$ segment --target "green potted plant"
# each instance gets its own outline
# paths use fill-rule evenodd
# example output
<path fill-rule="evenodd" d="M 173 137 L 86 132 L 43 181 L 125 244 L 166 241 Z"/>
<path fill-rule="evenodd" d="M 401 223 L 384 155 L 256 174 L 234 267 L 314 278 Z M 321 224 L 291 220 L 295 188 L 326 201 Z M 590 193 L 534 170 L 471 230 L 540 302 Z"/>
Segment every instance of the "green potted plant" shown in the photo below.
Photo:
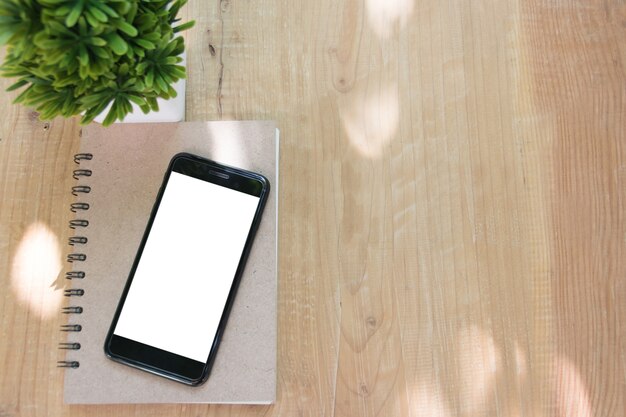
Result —
<path fill-rule="evenodd" d="M 178 33 L 193 26 L 194 21 L 178 24 L 177 14 L 187 0 L 0 0 L 0 45 L 6 45 L 6 57 L 0 69 L 1 76 L 17 79 L 6 91 L 23 89 L 14 102 L 34 108 L 44 121 L 59 116 L 69 117 L 82 114 L 81 124 L 88 124 L 109 106 L 108 112 L 102 122 L 105 126 L 122 119 L 133 110 L 133 103 L 145 113 L 159 110 L 157 99 L 169 99 L 178 95 L 172 85 L 186 76 L 185 67 L 181 65 L 184 42 Z"/>

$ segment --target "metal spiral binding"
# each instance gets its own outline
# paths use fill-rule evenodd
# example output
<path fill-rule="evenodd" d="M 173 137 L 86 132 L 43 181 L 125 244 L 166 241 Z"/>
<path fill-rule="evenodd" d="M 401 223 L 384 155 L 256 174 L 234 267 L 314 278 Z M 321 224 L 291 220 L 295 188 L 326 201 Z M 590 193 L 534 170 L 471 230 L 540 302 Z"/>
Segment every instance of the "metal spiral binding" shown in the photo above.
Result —
<path fill-rule="evenodd" d="M 64 295 L 69 297 L 74 296 L 80 296 L 84 295 L 84 290 L 82 289 L 67 289 L 65 290 L 64 291 Z"/>
<path fill-rule="evenodd" d="M 79 244 L 86 244 L 88 241 L 87 237 L 81 236 L 73 236 L 75 237 L 71 237 L 68 239 L 68 243 L 71 247 L 72 246 Z"/>
<path fill-rule="evenodd" d="M 88 220 L 82 219 L 74 219 L 69 222 L 69 225 L 71 229 L 84 228 L 88 226 L 89 224 Z"/>
<path fill-rule="evenodd" d="M 88 256 L 81 250 L 68 254 L 66 259 L 68 263 L 75 265 L 86 260 Z M 77 235 L 68 238 L 68 245 L 75 249 L 88 244 L 88 237 L 81 235 Z M 69 221 L 69 228 L 77 231 L 85 229 L 89 226 L 89 221 L 82 216 L 84 218 L 77 218 Z M 90 177 L 93 173 L 91 169 L 80 168 L 73 170 L 73 178 L 78 181 Z M 75 202 L 70 205 L 70 211 L 74 213 L 86 213 L 90 208 L 89 203 L 83 202 Z M 91 186 L 80 184 L 72 187 L 71 192 L 76 197 L 91 193 Z M 58 348 L 65 351 L 76 351 L 81 349 L 81 344 L 74 341 L 60 342 Z M 60 331 L 70 334 L 78 333 L 82 331 L 82 324 L 69 324 L 61 325 Z M 83 313 L 83 306 L 70 305 L 62 308 L 61 313 L 69 315 L 78 315 Z M 75 360 L 64 360 L 62 361 L 57 361 L 57 367 L 74 369 L 80 367 L 80 362 Z M 66 297 L 82 297 L 86 292 L 81 288 L 71 288 L 63 290 Z M 66 271 L 66 279 L 70 280 L 79 279 L 84 279 L 86 275 L 84 271 L 78 270 Z M 89 153 L 79 153 L 74 156 L 74 161 L 78 166 L 84 161 L 92 161 L 93 155 Z"/>
<path fill-rule="evenodd" d="M 75 213 L 79 211 L 80 210 L 88 210 L 90 206 L 89 205 L 88 203 L 72 203 L 70 206 L 70 210 Z"/>
<path fill-rule="evenodd" d="M 79 153 L 74 155 L 74 161 L 76 164 L 80 164 L 80 161 L 83 160 L 91 160 L 93 159 L 93 155 L 89 153 Z"/>
<path fill-rule="evenodd" d="M 85 276 L 85 272 L 83 271 L 69 271 L 67 272 L 66 273 L 66 279 L 83 279 Z"/>
<path fill-rule="evenodd" d="M 66 325 L 61 325 L 61 331 L 66 332 L 78 332 L 82 331 L 82 326 L 78 324 L 70 324 Z"/>
<path fill-rule="evenodd" d="M 73 178 L 77 180 L 81 179 L 79 178 L 82 177 L 88 177 L 92 175 L 92 171 L 88 169 L 77 169 L 73 171 Z"/>
<path fill-rule="evenodd" d="M 79 350 L 81 347 L 80 343 L 59 343 L 59 349 L 70 350 Z"/>
<path fill-rule="evenodd" d="M 91 187 L 89 186 L 80 185 L 78 186 L 73 186 L 72 189 L 72 193 L 74 196 L 78 196 L 79 193 L 83 193 L 86 194 L 90 193 L 91 189 Z"/>
<path fill-rule="evenodd" d="M 80 365 L 81 364 L 77 361 L 57 361 L 57 367 L 64 368 L 78 368 Z"/>
<path fill-rule="evenodd" d="M 67 258 L 67 262 L 71 263 L 76 262 L 81 262 L 86 260 L 86 256 L 85 254 L 77 253 L 71 253 L 73 254 L 68 254 Z"/>

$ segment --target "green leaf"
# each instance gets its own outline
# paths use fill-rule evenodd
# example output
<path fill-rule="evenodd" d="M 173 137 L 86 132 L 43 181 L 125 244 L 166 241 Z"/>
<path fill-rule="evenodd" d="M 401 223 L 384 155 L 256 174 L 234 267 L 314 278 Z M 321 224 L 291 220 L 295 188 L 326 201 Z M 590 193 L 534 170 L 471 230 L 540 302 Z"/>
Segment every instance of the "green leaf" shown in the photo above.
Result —
<path fill-rule="evenodd" d="M 5 90 L 8 92 L 10 92 L 20 88 L 25 85 L 28 84 L 28 81 L 23 79 L 13 84 Z"/>
<path fill-rule="evenodd" d="M 169 42 L 165 48 L 161 51 L 162 56 L 167 56 L 172 55 L 172 53 L 176 49 L 178 42 L 177 40 L 172 40 L 174 41 Z M 177 54 L 173 54 L 174 55 L 179 55 Z"/>
<path fill-rule="evenodd" d="M 147 40 L 139 38 L 133 40 L 136 44 L 147 50 L 152 50 L 156 48 L 156 45 L 153 43 Z"/>
<path fill-rule="evenodd" d="M 180 66 L 172 66 L 168 67 L 168 69 L 171 73 L 174 76 L 179 79 L 186 79 L 186 71 L 184 67 Z"/>
<path fill-rule="evenodd" d="M 97 7 L 102 11 L 111 17 L 115 18 L 119 17 L 118 13 L 112 8 L 105 4 L 104 2 L 97 1 L 93 3 L 94 7 Z"/>
<path fill-rule="evenodd" d="M 124 1 L 120 2 L 116 2 L 118 3 L 116 5 L 117 11 L 120 15 L 124 15 L 128 14 L 131 9 L 132 5 L 133 2 L 129 1 Z"/>
<path fill-rule="evenodd" d="M 86 110 L 84 115 L 81 120 L 81 124 L 87 124 L 92 122 L 94 118 L 101 114 L 106 108 L 110 102 L 110 100 L 106 100 L 101 102 L 98 104 Z"/>
<path fill-rule="evenodd" d="M 124 110 L 125 113 L 123 118 L 128 114 L 133 113 L 133 108 L 130 102 L 127 98 L 124 98 L 123 103 L 122 101 Z"/>
<path fill-rule="evenodd" d="M 117 28 L 129 36 L 133 37 L 137 36 L 138 32 L 136 28 L 128 23 L 122 20 L 117 20 L 116 23 Z"/>
<path fill-rule="evenodd" d="M 62 24 L 56 21 L 52 20 L 51 20 L 47 22 L 47 25 L 51 31 L 53 31 L 56 36 L 62 35 L 74 38 L 76 38 L 76 34 L 68 29 Z M 39 33 L 43 36 L 47 36 L 47 34 L 43 31 Z"/>
<path fill-rule="evenodd" d="M 170 19 L 170 21 L 173 21 L 176 17 L 180 9 L 186 2 L 175 1 L 171 6 L 168 11 Z"/>
<path fill-rule="evenodd" d="M 134 22 L 136 15 L 137 15 L 138 7 L 137 3 L 133 2 L 130 8 L 126 14 L 126 18 L 125 16 L 127 22 Z"/>
<path fill-rule="evenodd" d="M 148 66 L 152 64 L 148 62 L 141 62 L 135 66 L 135 71 L 136 69 L 137 74 L 143 74 L 148 67 Z"/>
<path fill-rule="evenodd" d="M 142 34 L 142 38 L 153 43 L 157 43 L 161 38 L 161 36 L 159 33 L 155 32 L 151 32 L 147 34 Z"/>
<path fill-rule="evenodd" d="M 34 41 L 36 45 L 40 48 L 45 49 L 51 49 L 58 48 L 63 46 L 63 42 L 57 39 L 35 39 Z"/>
<path fill-rule="evenodd" d="M 191 28 L 195 25 L 195 21 L 190 21 L 180 25 L 173 28 L 174 33 L 183 32 L 181 31 L 187 30 Z"/>
<path fill-rule="evenodd" d="M 167 83 L 164 80 L 161 75 L 156 75 L 155 78 L 155 82 L 161 92 L 166 92 L 168 87 Z"/>
<path fill-rule="evenodd" d="M 96 46 L 104 46 L 106 45 L 106 41 L 103 39 L 99 37 L 95 37 L 95 36 L 90 38 L 86 41 L 90 44 Z"/>
<path fill-rule="evenodd" d="M 83 15 L 86 20 L 89 24 L 90 26 L 95 27 L 100 27 L 101 22 L 91 13 L 88 11 L 86 11 Z"/>
<path fill-rule="evenodd" d="M 146 100 L 152 111 L 156 111 L 155 112 L 159 110 L 158 102 L 155 97 L 150 97 Z"/>
<path fill-rule="evenodd" d="M 77 23 L 80 16 L 82 12 L 83 7 L 83 3 L 79 1 L 75 5 L 69 13 L 66 18 L 65 23 L 67 27 L 72 27 Z"/>
<path fill-rule="evenodd" d="M 130 68 L 127 62 L 119 66 L 118 69 L 117 73 L 124 76 L 125 75 L 129 73 Z"/>
<path fill-rule="evenodd" d="M 87 50 L 85 46 L 81 44 L 79 47 L 79 54 L 78 59 L 80 63 L 80 65 L 85 66 L 89 65 L 89 54 L 88 56 Z"/>
<path fill-rule="evenodd" d="M 169 65 L 173 65 L 177 63 L 178 63 L 178 57 L 172 56 L 167 56 L 167 57 L 163 59 L 160 63 L 162 64 Z"/>
<path fill-rule="evenodd" d="M 87 13 L 90 13 L 94 18 L 103 23 L 105 23 L 108 21 L 108 17 L 103 11 L 96 7 L 92 6 L 91 6 L 87 8 Z"/>
<path fill-rule="evenodd" d="M 112 51 L 117 55 L 124 55 L 128 49 L 128 45 L 121 36 L 114 32 L 107 35 L 106 34 L 106 38 Z"/>
<path fill-rule="evenodd" d="M 128 97 L 130 101 L 141 107 L 146 105 L 146 103 L 144 99 L 137 95 L 131 94 L 129 94 Z"/>
<path fill-rule="evenodd" d="M 154 81 L 154 71 L 155 70 L 151 69 L 146 73 L 145 82 L 145 86 L 150 89 L 152 88 Z"/>
<path fill-rule="evenodd" d="M 107 115 L 104 120 L 103 119 L 102 125 L 106 127 L 109 126 L 116 120 L 117 116 L 117 103 L 118 102 L 114 101 Z"/>
<path fill-rule="evenodd" d="M 4 32 L 0 32 L 0 45 L 4 45 L 9 42 L 9 40 L 13 37 L 14 33 L 8 30 Z"/>
<path fill-rule="evenodd" d="M 110 94 L 106 93 L 95 93 L 97 94 L 92 94 L 82 97 L 80 101 L 85 107 L 90 108 L 96 106 L 100 103 L 104 101 L 107 103 L 110 101 L 109 96 L 110 98 Z"/>
<path fill-rule="evenodd" d="M 91 51 L 98 57 L 107 60 L 113 59 L 110 53 L 107 49 L 99 47 L 95 47 L 97 48 L 92 48 Z"/>
<path fill-rule="evenodd" d="M 135 48 L 133 50 L 135 54 L 137 54 L 140 58 L 144 58 L 145 56 L 145 51 L 143 49 Z"/>

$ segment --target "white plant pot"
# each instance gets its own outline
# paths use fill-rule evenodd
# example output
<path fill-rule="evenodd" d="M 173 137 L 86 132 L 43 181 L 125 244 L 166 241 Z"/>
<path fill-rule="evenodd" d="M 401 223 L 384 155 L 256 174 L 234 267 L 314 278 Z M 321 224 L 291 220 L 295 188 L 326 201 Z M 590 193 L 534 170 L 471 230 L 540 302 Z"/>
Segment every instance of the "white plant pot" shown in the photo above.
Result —
<path fill-rule="evenodd" d="M 114 123 L 146 123 L 169 122 L 177 122 L 185 120 L 185 93 L 186 79 L 180 79 L 173 86 L 177 93 L 177 97 L 167 100 L 157 98 L 159 111 L 155 112 L 152 111 L 146 114 L 144 114 L 137 104 L 131 103 L 133 109 L 132 113 L 127 114 L 123 121 L 117 121 Z M 95 122 L 102 123 L 110 110 L 111 104 L 109 104 L 103 112 L 94 119 Z M 184 52 L 180 55 L 183 59 L 181 65 L 186 66 L 186 53 Z"/>

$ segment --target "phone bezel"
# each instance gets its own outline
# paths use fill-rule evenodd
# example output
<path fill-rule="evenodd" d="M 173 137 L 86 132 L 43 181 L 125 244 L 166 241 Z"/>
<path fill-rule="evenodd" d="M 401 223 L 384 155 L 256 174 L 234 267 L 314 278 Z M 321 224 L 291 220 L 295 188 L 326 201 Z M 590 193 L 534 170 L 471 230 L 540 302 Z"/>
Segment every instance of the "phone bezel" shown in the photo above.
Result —
<path fill-rule="evenodd" d="M 225 165 L 188 153 L 178 153 L 171 159 L 153 207 L 143 236 L 105 341 L 104 349 L 106 356 L 115 361 L 173 380 L 189 385 L 196 386 L 202 384 L 208 377 L 216 355 L 245 266 L 262 214 L 270 189 L 269 181 L 263 175 Z M 169 179 L 172 172 L 176 172 L 238 191 L 259 197 L 259 201 L 253 219 L 219 323 L 208 357 L 204 363 L 151 346 L 114 334 L 117 323 L 146 243 Z"/>

